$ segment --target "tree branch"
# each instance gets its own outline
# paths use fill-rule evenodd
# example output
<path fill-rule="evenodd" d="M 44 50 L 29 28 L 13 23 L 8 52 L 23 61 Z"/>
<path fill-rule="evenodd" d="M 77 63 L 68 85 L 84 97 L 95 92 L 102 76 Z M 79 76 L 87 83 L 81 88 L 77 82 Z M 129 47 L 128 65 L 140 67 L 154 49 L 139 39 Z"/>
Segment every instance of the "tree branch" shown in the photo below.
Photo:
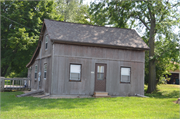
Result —
<path fill-rule="evenodd" d="M 149 31 L 150 29 L 145 21 L 144 21 L 139 17 L 135 16 L 137 17 L 133 17 L 140 20 L 145 26 Z"/>
<path fill-rule="evenodd" d="M 171 6 L 171 8 L 176 6 L 179 5 L 180 5 L 180 2 L 177 2 L 177 3 Z"/>

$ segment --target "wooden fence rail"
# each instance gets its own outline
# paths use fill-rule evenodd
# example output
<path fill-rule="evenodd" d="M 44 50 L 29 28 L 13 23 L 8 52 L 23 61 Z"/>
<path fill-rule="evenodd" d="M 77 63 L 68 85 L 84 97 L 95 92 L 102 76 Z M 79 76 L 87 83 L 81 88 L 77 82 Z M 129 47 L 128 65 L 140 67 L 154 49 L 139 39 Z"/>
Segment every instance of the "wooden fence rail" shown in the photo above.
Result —
<path fill-rule="evenodd" d="M 29 81 L 32 81 L 28 78 L 7 78 L 1 77 L 0 82 L 1 85 L 0 86 L 1 91 L 5 91 L 20 90 L 30 90 L 31 88 L 31 82 Z"/>

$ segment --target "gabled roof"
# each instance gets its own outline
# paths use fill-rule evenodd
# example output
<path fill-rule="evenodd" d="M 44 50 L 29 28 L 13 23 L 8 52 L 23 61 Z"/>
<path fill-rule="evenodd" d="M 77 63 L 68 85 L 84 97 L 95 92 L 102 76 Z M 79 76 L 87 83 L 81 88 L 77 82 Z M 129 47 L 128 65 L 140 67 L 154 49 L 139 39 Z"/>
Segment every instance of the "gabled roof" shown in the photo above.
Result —
<path fill-rule="evenodd" d="M 120 28 L 106 27 L 89 25 L 73 23 L 57 21 L 52 20 L 44 19 L 44 22 L 41 31 L 37 48 L 32 57 L 30 61 L 26 66 L 26 67 L 30 67 L 34 62 L 39 53 L 41 47 L 41 43 L 44 30 L 46 28 L 51 41 L 55 42 L 72 44 L 87 45 L 103 47 L 107 47 L 124 49 L 141 50 L 148 50 L 149 48 L 139 35 L 138 35 L 136 31 L 131 29 L 124 29 Z"/>
<path fill-rule="evenodd" d="M 98 26 L 88 25 L 73 23 L 56 21 L 52 20 L 44 19 L 45 24 L 48 32 L 48 34 L 51 40 L 62 42 L 74 42 L 90 44 L 107 45 L 119 47 L 123 48 L 145 50 L 149 49 L 149 48 L 139 35 L 138 35 L 136 31 L 131 29 L 127 29 L 108 27 L 102 27 Z"/>

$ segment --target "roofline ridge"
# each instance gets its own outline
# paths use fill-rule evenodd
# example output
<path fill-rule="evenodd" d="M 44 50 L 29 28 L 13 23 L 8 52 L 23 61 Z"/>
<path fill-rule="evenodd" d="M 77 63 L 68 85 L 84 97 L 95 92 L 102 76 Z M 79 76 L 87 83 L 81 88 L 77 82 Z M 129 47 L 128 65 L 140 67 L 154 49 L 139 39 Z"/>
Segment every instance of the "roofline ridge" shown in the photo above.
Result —
<path fill-rule="evenodd" d="M 60 21 L 49 19 L 45 19 L 44 17 L 44 20 L 48 20 L 58 22 L 68 23 L 73 24 L 85 25 L 90 26 L 100 27 L 109 28 L 114 28 L 128 30 L 135 30 L 133 29 L 128 28 L 124 28 L 112 27 L 108 27 L 95 25 L 86 24 L 78 23 L 70 22 Z"/>

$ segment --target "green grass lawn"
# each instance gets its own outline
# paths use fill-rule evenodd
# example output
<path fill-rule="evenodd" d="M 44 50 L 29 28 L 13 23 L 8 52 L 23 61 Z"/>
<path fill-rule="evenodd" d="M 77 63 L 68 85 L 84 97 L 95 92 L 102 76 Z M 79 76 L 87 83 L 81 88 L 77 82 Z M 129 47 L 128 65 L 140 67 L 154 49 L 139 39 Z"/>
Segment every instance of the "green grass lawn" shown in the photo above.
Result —
<path fill-rule="evenodd" d="M 151 98 L 132 97 L 128 97 L 98 98 L 87 98 L 65 99 L 43 99 L 31 97 L 24 97 L 18 98 L 15 96 L 23 92 L 1 92 L 1 109 L 0 118 L 2 119 L 6 118 L 8 119 L 12 118 L 17 119 L 25 119 L 29 118 L 40 119 L 61 118 L 65 119 L 66 118 L 83 118 L 81 119 L 88 118 L 144 118 L 180 118 L 179 112 L 180 110 L 179 105 L 174 103 L 179 96 L 179 88 L 180 86 L 176 85 L 159 85 L 157 91 L 151 94 L 144 94 Z M 147 88 L 145 85 L 145 90 Z"/>

